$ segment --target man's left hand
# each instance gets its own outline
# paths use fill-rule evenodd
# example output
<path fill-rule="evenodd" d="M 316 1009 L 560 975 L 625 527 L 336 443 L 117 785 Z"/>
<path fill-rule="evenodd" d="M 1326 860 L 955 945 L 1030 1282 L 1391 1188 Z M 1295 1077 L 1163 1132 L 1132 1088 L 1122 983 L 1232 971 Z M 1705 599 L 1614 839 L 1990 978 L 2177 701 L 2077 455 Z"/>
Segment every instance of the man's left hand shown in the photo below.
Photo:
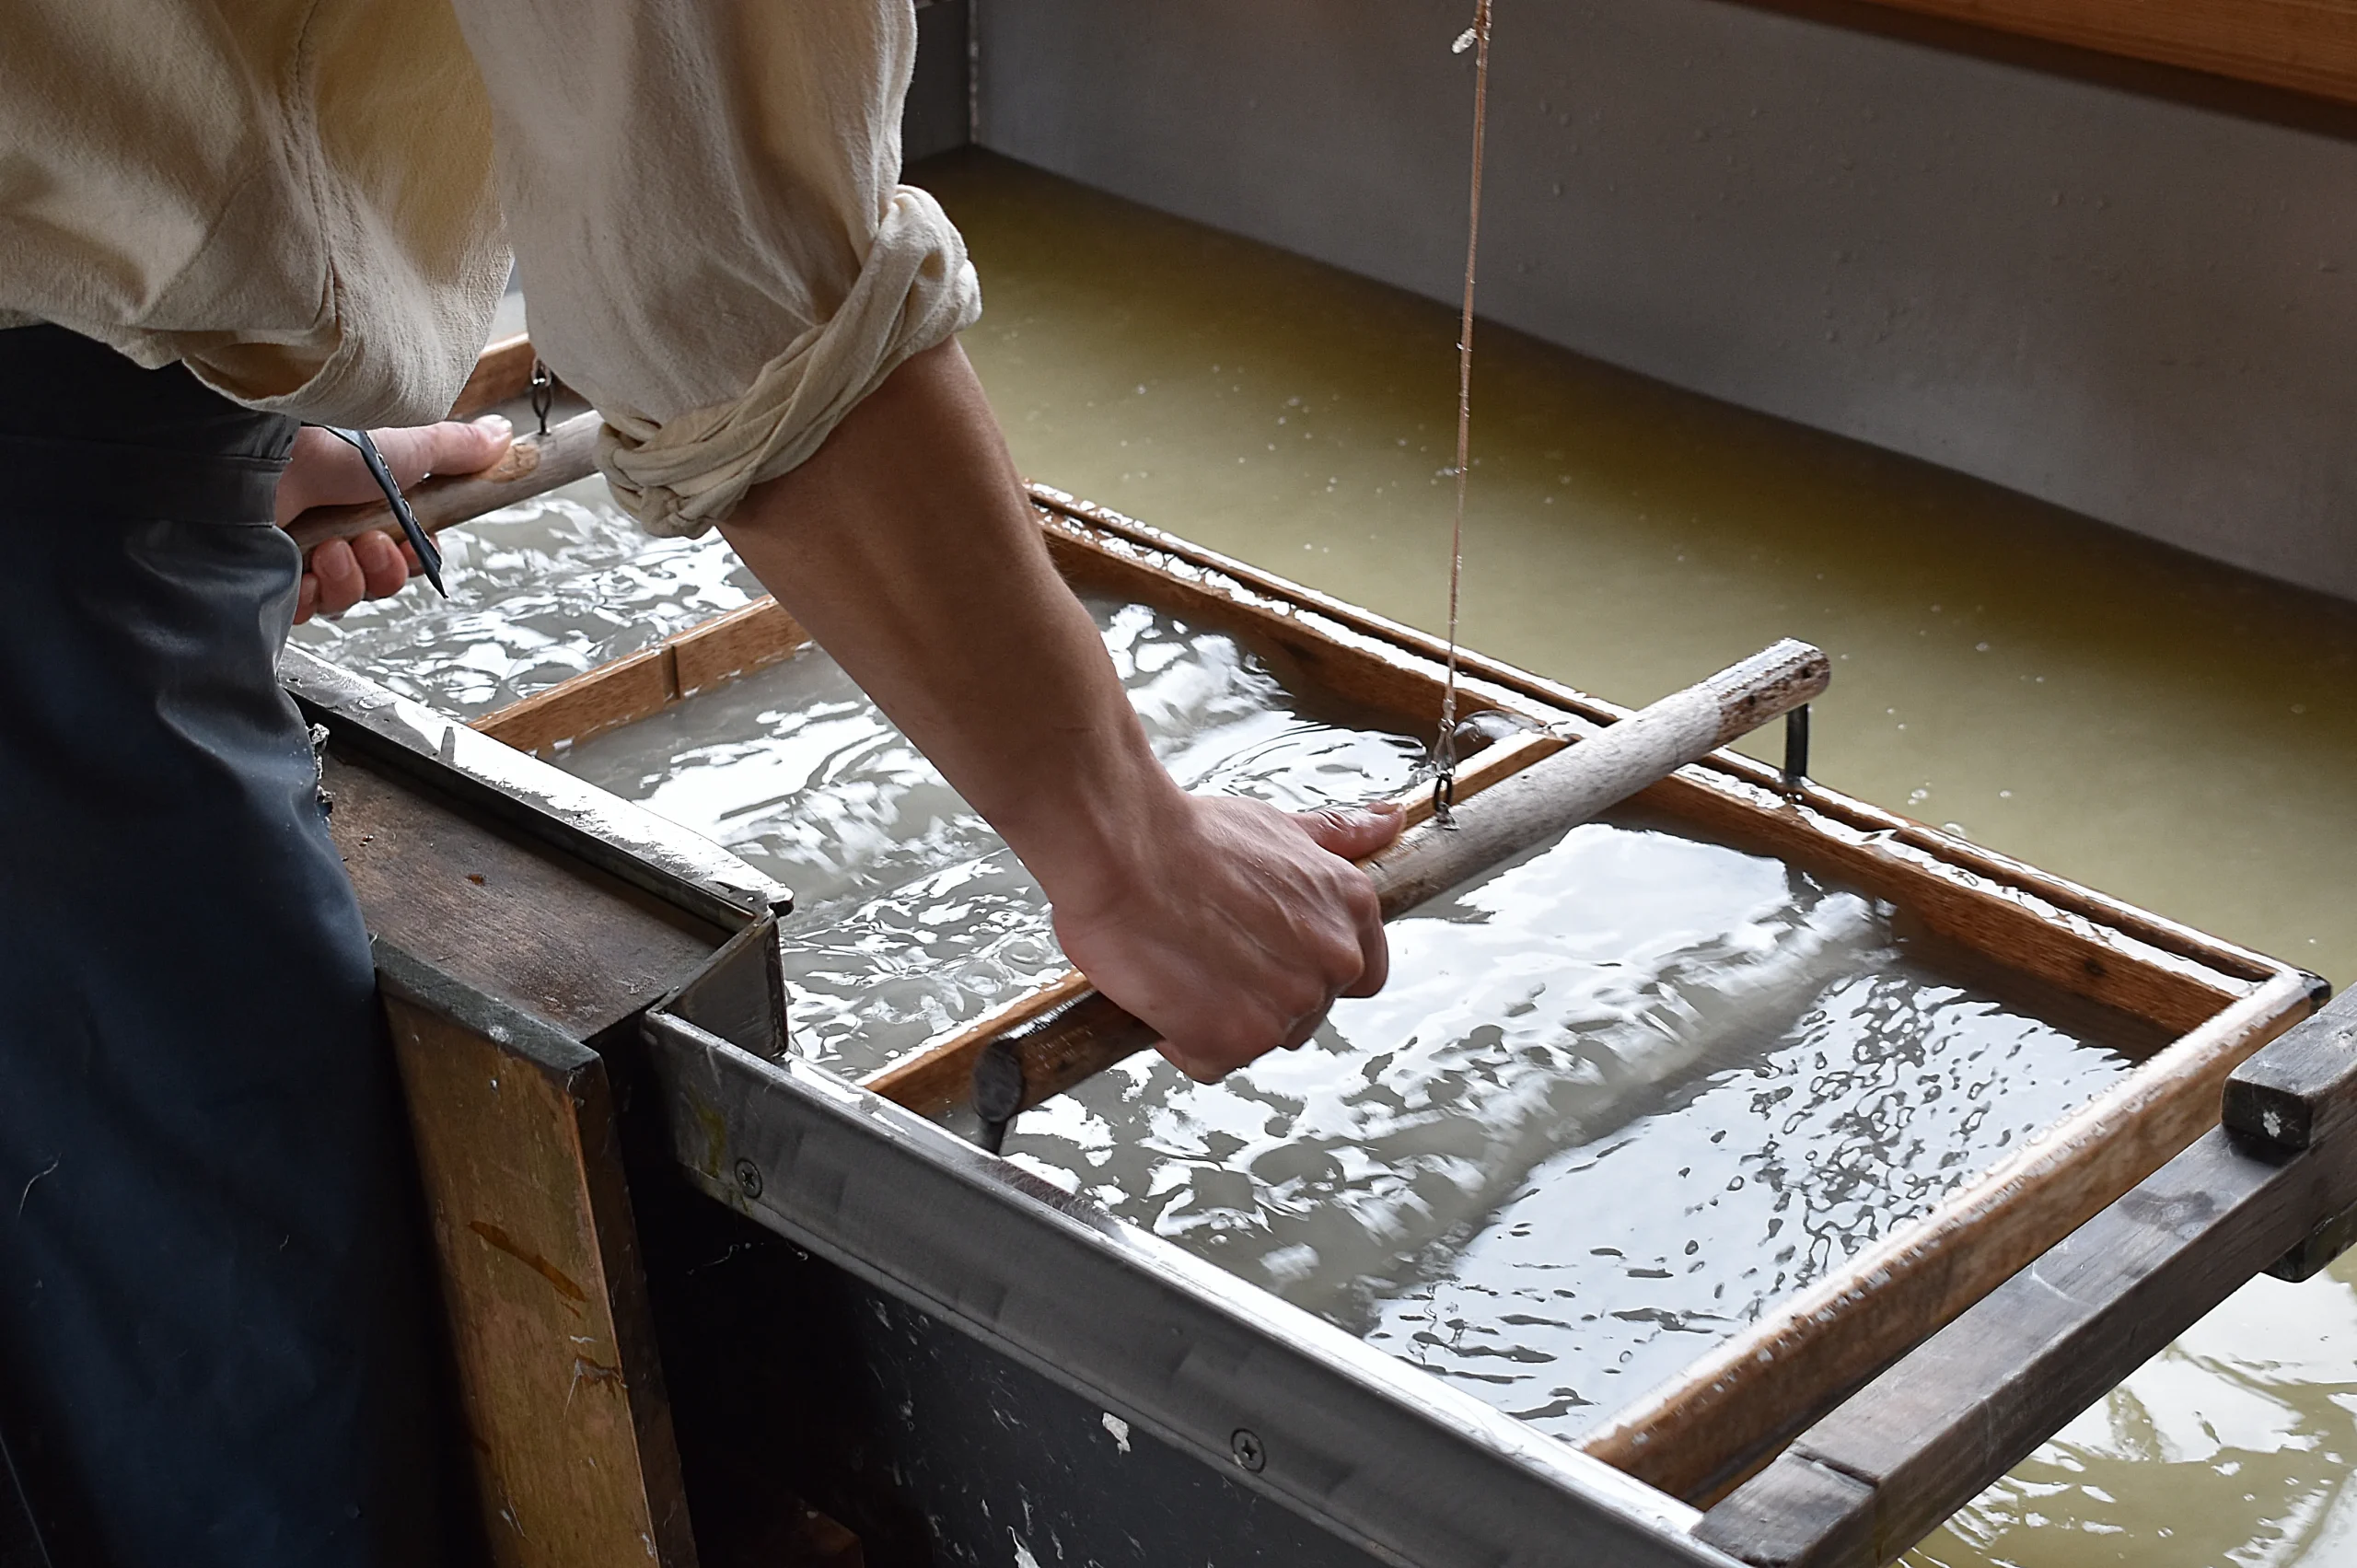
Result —
<path fill-rule="evenodd" d="M 339 615 L 364 598 L 383 598 L 400 591 L 419 566 L 414 551 L 389 532 L 375 531 L 349 540 L 331 540 L 318 546 L 305 563 L 295 621 L 299 625 L 314 614 Z M 433 473 L 474 473 L 499 460 L 512 443 L 512 426 L 502 415 L 487 415 L 471 422 L 448 421 L 426 426 L 380 429 L 369 433 L 404 491 Z M 300 430 L 276 492 L 275 520 L 284 528 L 310 506 L 374 502 L 382 495 L 356 450 L 323 430 L 307 426 Z"/>

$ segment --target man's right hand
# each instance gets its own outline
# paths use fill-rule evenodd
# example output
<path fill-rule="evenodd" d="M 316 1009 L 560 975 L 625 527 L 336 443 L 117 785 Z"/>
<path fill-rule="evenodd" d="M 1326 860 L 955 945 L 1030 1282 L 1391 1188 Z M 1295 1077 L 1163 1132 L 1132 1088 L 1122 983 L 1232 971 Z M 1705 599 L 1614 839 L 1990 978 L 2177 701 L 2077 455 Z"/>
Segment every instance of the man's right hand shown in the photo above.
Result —
<path fill-rule="evenodd" d="M 1294 1048 L 1308 1040 L 1338 997 L 1373 995 L 1387 977 L 1387 946 L 1373 883 L 1352 861 L 1377 853 L 1398 836 L 1403 819 L 1394 803 L 1295 815 L 1256 802 L 1180 795 L 1183 810 L 1149 842 L 1135 844 L 1131 864 L 1107 866 L 1095 894 L 1058 899 L 1054 929 L 1066 954 L 1104 994 L 1163 1035 L 1162 1054 L 1198 1081 L 1214 1081 L 1274 1047 Z"/>

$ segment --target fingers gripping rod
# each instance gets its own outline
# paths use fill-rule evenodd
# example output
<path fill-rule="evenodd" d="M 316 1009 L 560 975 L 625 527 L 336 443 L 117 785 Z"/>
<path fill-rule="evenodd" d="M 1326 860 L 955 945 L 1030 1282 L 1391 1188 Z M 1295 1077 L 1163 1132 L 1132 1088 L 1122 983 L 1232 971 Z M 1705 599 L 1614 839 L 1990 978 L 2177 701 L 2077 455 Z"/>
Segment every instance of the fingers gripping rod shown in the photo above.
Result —
<path fill-rule="evenodd" d="M 1424 902 L 1526 848 L 1592 819 L 1687 764 L 1810 702 L 1826 689 L 1831 672 L 1827 656 L 1811 645 L 1788 639 L 1643 709 L 1456 804 L 1453 826 L 1428 819 L 1402 834 L 1390 847 L 1360 863 L 1374 881 L 1387 921 Z M 1016 1115 L 1158 1040 L 1155 1030 L 1093 990 L 986 1043 L 976 1059 L 972 1088 L 983 1147 L 997 1152 Z"/>
<path fill-rule="evenodd" d="M 368 431 L 323 424 L 316 426 L 355 449 L 418 559 L 422 572 L 438 594 L 447 598 L 447 591 L 441 577 L 442 557 L 435 544 L 416 517 L 398 482 Z"/>

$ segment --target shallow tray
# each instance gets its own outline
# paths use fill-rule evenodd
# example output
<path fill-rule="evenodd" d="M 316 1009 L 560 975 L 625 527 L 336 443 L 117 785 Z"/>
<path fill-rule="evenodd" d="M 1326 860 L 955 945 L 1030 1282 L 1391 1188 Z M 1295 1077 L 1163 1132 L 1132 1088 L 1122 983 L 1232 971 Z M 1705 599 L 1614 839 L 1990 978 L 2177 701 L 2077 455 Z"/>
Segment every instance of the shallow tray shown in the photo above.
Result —
<path fill-rule="evenodd" d="M 1845 1394 L 2142 1180 L 2217 1121 L 2220 1086 L 2234 1065 L 2316 1005 L 2319 983 L 2301 971 L 1813 784 L 1789 789 L 1773 768 L 1725 751 L 1653 787 L 1636 804 L 1699 837 L 1770 854 L 1890 903 L 1899 930 L 1940 953 L 1940 966 L 2045 1016 L 2073 1015 L 2084 1032 L 2140 1059 L 2111 1086 L 2004 1159 L 1602 1423 L 1582 1446 L 1628 1473 L 1688 1500 L 1715 1498 Z M 1078 589 L 1130 598 L 1236 636 L 1322 711 L 1411 734 L 1429 733 L 1440 712 L 1443 650 L 1424 634 L 1048 489 L 1033 490 L 1055 562 Z M 807 640 L 789 615 L 763 600 L 476 721 L 483 734 L 550 754 L 790 656 Z M 1468 796 L 1624 714 L 1626 709 L 1495 661 L 1469 655 L 1467 703 L 1513 714 L 1533 727 L 1475 754 L 1458 786 Z M 1075 975 L 1042 987 L 865 1079 L 869 1091 L 937 1117 L 965 1098 L 981 1044 L 1071 997 L 1085 982 Z"/>

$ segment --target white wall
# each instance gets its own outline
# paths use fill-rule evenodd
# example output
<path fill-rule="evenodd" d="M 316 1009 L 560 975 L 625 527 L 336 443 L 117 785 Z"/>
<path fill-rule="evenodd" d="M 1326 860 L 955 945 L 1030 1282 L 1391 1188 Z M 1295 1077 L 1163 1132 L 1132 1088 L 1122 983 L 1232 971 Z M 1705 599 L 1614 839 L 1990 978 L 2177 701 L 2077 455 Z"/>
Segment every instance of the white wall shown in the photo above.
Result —
<path fill-rule="evenodd" d="M 1673 383 L 1939 462 L 2237 564 L 2357 598 L 2357 145 L 1715 0 L 1499 0 L 1481 289 L 1483 316 Z M 977 0 L 983 145 L 1097 187 L 1450 301 L 1459 285 L 1471 62 L 1447 47 L 1470 17 L 1466 0 Z"/>

